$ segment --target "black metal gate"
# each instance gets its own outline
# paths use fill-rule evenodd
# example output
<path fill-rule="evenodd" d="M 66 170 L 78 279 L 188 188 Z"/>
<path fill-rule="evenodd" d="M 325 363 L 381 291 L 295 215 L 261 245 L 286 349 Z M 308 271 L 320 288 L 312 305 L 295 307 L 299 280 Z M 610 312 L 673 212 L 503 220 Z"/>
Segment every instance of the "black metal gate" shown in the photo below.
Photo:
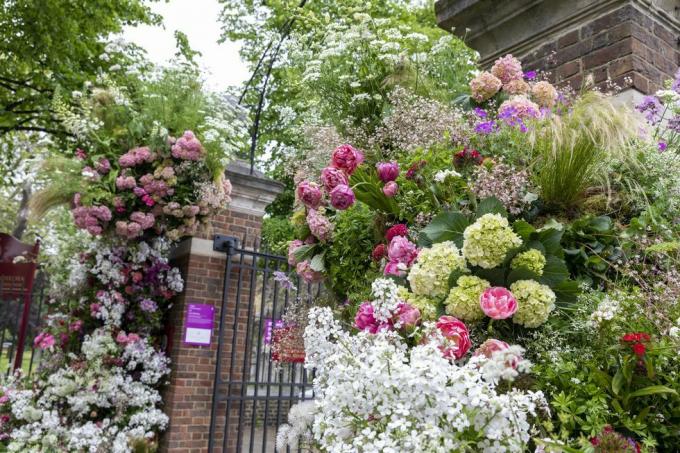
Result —
<path fill-rule="evenodd" d="M 224 453 L 259 452 L 277 452 L 275 442 L 278 426 L 286 422 L 289 407 L 298 401 L 313 398 L 311 376 L 304 368 L 298 351 L 285 351 L 283 341 L 290 332 L 299 336 L 301 328 L 283 317 L 286 313 L 308 306 L 322 291 L 321 285 L 305 283 L 297 276 L 285 257 L 258 250 L 257 243 L 248 248 L 239 243 L 238 238 L 216 235 L 213 249 L 227 253 L 222 300 L 219 317 L 218 346 L 210 428 L 209 452 L 219 451 Z"/>

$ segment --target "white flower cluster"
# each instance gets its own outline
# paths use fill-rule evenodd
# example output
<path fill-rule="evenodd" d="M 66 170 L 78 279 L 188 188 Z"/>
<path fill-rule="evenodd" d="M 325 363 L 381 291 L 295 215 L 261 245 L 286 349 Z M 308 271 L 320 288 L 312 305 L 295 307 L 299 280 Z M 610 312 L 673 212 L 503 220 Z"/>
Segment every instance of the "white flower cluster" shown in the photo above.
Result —
<path fill-rule="evenodd" d="M 398 307 L 400 300 L 397 293 L 398 291 L 398 286 L 393 280 L 384 278 L 378 278 L 372 284 L 372 295 L 374 298 L 371 303 L 374 311 L 373 315 L 376 320 L 380 322 L 386 322 L 392 318 Z"/>
<path fill-rule="evenodd" d="M 599 303 L 595 311 L 590 315 L 591 324 L 593 327 L 597 327 L 605 321 L 612 320 L 619 311 L 620 306 L 618 301 L 608 295 L 605 295 L 604 299 Z"/>
<path fill-rule="evenodd" d="M 311 429 L 313 444 L 323 452 L 445 452 L 470 450 L 482 452 L 523 452 L 530 437 L 531 419 L 546 404 L 542 393 L 513 390 L 500 394 L 497 390 L 493 379 L 488 379 L 478 366 L 485 364 L 484 358 L 476 359 L 463 366 L 458 366 L 443 357 L 436 343 L 432 342 L 409 349 L 393 332 L 383 332 L 373 335 L 362 332 L 354 336 L 342 330 L 328 308 L 313 308 L 310 312 L 309 324 L 305 332 L 306 367 L 316 369 L 314 388 L 316 397 L 314 416 L 305 415 L 294 429 L 301 433 Z M 284 432 L 279 439 L 282 445 L 288 436 Z"/>
<path fill-rule="evenodd" d="M 447 169 L 445 170 L 441 170 L 434 174 L 434 180 L 439 183 L 444 183 L 447 179 L 448 178 L 460 178 L 461 174 L 455 170 L 451 169 Z"/>

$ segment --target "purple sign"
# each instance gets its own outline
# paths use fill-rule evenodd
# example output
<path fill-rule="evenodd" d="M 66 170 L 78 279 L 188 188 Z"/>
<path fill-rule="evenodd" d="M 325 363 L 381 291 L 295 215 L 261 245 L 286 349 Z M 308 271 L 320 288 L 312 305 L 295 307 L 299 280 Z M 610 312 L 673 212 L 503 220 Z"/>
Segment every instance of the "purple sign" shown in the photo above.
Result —
<path fill-rule="evenodd" d="M 272 340 L 272 335 L 273 329 L 278 328 L 282 328 L 286 325 L 283 320 L 274 320 L 270 318 L 265 318 L 264 323 L 264 344 L 267 345 L 271 344 Z"/>
<path fill-rule="evenodd" d="M 213 324 L 214 312 L 214 306 L 206 304 L 193 304 L 188 304 L 185 321 L 186 328 L 184 340 L 184 344 L 204 346 L 210 345 Z"/>

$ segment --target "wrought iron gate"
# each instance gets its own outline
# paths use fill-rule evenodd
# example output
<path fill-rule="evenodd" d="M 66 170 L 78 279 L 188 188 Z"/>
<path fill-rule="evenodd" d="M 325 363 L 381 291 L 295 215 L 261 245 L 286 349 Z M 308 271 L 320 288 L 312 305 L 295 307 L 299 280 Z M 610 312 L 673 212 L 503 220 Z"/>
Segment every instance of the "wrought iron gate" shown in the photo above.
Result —
<path fill-rule="evenodd" d="M 283 351 L 282 337 L 298 327 L 281 316 L 295 304 L 306 306 L 322 292 L 320 284 L 309 284 L 299 279 L 285 257 L 258 250 L 257 243 L 250 248 L 241 245 L 237 238 L 217 235 L 214 240 L 213 249 L 227 253 L 222 300 L 219 317 L 218 346 L 210 426 L 209 452 L 220 451 L 224 453 L 259 452 L 276 452 L 275 441 L 278 426 L 286 422 L 289 407 L 300 400 L 313 398 L 310 375 L 304 368 L 298 351 Z M 279 359 L 272 362 L 272 355 Z"/>

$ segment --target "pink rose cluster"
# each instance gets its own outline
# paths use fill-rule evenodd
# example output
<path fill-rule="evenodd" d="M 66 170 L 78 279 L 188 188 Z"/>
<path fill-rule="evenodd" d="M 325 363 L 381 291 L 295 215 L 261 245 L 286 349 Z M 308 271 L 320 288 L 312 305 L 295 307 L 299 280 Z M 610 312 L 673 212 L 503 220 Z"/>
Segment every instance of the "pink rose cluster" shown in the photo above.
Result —
<path fill-rule="evenodd" d="M 410 241 L 406 236 L 394 236 L 390 241 L 387 250 L 388 261 L 384 270 L 384 275 L 393 275 L 401 277 L 405 276 L 407 271 L 415 261 L 418 256 L 419 251 L 416 245 Z"/>
<path fill-rule="evenodd" d="M 530 85 L 525 79 L 532 79 L 536 73 L 523 73 L 521 62 L 510 54 L 496 60 L 490 71 L 484 71 L 471 80 L 470 84 L 471 96 L 475 101 L 481 103 L 490 99 L 502 90 L 509 95 L 520 96 L 528 100 L 526 96 L 530 95 L 540 107 L 550 109 L 556 104 L 558 97 L 558 92 L 549 82 L 539 81 Z M 536 112 L 540 111 L 537 106 Z M 534 113 L 532 109 L 532 118 Z"/>
<path fill-rule="evenodd" d="M 138 147 L 130 150 L 119 158 L 119 165 L 124 168 L 129 168 L 134 167 L 140 165 L 144 163 L 149 163 L 154 161 L 156 157 L 155 153 L 152 152 L 149 147 Z"/>
<path fill-rule="evenodd" d="M 332 155 L 330 166 L 323 169 L 320 176 L 321 186 L 313 182 L 303 180 L 296 189 L 297 198 L 309 209 L 316 209 L 323 203 L 324 191 L 328 194 L 330 205 L 337 210 L 345 210 L 355 203 L 355 195 L 349 184 L 349 177 L 364 160 L 363 154 L 350 145 L 344 144 L 335 149 Z"/>
<path fill-rule="evenodd" d="M 79 196 L 76 196 L 76 206 L 72 212 L 76 226 L 79 228 L 87 230 L 91 235 L 100 235 L 108 223 L 112 218 L 112 214 L 108 207 L 104 206 L 93 206 L 89 207 L 83 206 L 79 206 Z"/>
<path fill-rule="evenodd" d="M 393 316 L 387 321 L 379 321 L 375 318 L 373 305 L 369 302 L 363 302 L 360 306 L 355 316 L 355 327 L 360 330 L 375 334 L 380 331 L 385 330 L 392 330 L 397 328 L 403 331 L 409 331 L 418 325 L 421 320 L 421 316 L 420 312 L 416 307 L 404 302 L 398 304 Z"/>
<path fill-rule="evenodd" d="M 172 156 L 177 159 L 197 161 L 202 159 L 205 153 L 205 151 L 201 143 L 195 136 L 193 132 L 188 130 L 173 144 L 171 148 Z"/>
<path fill-rule="evenodd" d="M 376 164 L 377 173 L 380 180 L 385 183 L 383 190 L 384 195 L 389 198 L 394 197 L 398 191 L 399 186 L 395 181 L 399 175 L 400 171 L 398 163 L 394 161 L 389 162 L 380 162 Z"/>

